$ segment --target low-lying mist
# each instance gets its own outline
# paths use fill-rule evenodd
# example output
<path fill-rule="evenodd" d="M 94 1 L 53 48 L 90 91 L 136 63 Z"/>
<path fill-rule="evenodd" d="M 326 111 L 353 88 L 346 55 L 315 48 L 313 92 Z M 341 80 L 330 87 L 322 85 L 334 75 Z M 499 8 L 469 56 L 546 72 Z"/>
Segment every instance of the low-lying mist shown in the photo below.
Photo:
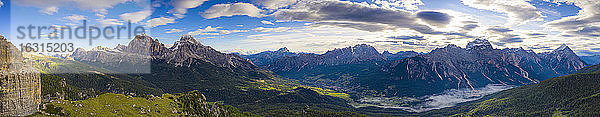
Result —
<path fill-rule="evenodd" d="M 416 99 L 412 98 L 388 98 L 382 97 L 362 98 L 357 101 L 362 104 L 355 105 L 355 107 L 374 106 L 385 108 L 397 108 L 402 109 L 413 112 L 422 112 L 437 109 L 455 106 L 457 104 L 470 101 L 476 100 L 481 98 L 484 96 L 498 92 L 516 87 L 511 85 L 493 84 L 489 84 L 484 87 L 472 89 L 452 89 L 444 91 L 443 93 L 425 96 Z"/>

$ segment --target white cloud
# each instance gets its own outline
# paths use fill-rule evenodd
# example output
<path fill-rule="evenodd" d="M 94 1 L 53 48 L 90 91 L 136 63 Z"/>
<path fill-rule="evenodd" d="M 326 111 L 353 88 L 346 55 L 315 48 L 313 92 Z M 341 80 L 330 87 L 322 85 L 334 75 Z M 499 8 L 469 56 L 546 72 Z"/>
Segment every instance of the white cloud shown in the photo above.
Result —
<path fill-rule="evenodd" d="M 196 31 L 188 32 L 188 35 L 221 35 L 234 33 L 243 32 L 248 32 L 248 30 L 224 30 L 220 29 L 223 27 L 217 27 L 207 26 L 206 28 L 202 29 L 197 29 Z"/>
<path fill-rule="evenodd" d="M 271 28 L 260 27 L 252 29 L 253 31 L 260 32 L 282 32 L 287 31 L 291 29 L 290 27 L 283 27 Z"/>
<path fill-rule="evenodd" d="M 164 33 L 174 33 L 183 32 L 183 30 L 179 29 L 167 29 L 167 32 Z"/>
<path fill-rule="evenodd" d="M 63 19 L 73 22 L 81 22 L 81 20 L 86 20 L 86 16 L 80 15 L 71 15 L 69 16 L 63 17 Z"/>
<path fill-rule="evenodd" d="M 264 8 L 269 9 L 277 9 L 291 5 L 295 4 L 299 0 L 252 0 L 252 2 Z"/>
<path fill-rule="evenodd" d="M 158 17 L 160 18 L 155 18 L 151 19 L 146 22 L 146 26 L 150 27 L 150 28 L 158 26 L 165 25 L 171 23 L 175 23 L 175 18 L 165 17 Z"/>
<path fill-rule="evenodd" d="M 44 9 L 41 9 L 40 12 L 41 12 L 48 15 L 53 15 L 53 14 L 58 12 L 58 8 L 54 6 L 50 7 L 48 7 Z"/>
<path fill-rule="evenodd" d="M 208 0 L 173 0 L 172 3 L 174 8 L 169 11 L 168 13 L 172 13 L 174 15 L 178 18 L 183 18 L 187 12 L 187 9 L 194 8 L 195 8 L 201 5 Z"/>
<path fill-rule="evenodd" d="M 152 13 L 152 11 L 150 10 L 144 10 L 142 11 L 135 12 L 122 14 L 121 13 L 120 17 L 122 20 L 127 21 L 131 21 L 132 23 L 136 23 L 145 19 L 151 15 Z"/>
<path fill-rule="evenodd" d="M 576 34 L 579 32 L 588 32 L 593 30 L 584 30 L 587 29 L 593 29 L 600 27 L 600 1 L 594 0 L 584 0 L 574 1 L 559 0 L 554 2 L 563 2 L 572 3 L 577 6 L 581 8 L 581 9 L 577 15 L 575 16 L 564 17 L 558 20 L 552 21 L 545 24 L 544 25 L 558 30 L 559 31 L 570 32 L 568 33 Z M 596 31 L 597 32 L 599 36 L 600 34 L 600 30 Z"/>
<path fill-rule="evenodd" d="M 403 8 L 407 10 L 418 10 L 418 6 L 424 5 L 424 3 L 420 0 L 373 0 L 374 3 L 382 6 L 386 8 Z"/>
<path fill-rule="evenodd" d="M 271 25 L 276 25 L 274 23 L 267 21 L 263 20 L 262 22 L 261 20 L 261 23 Z"/>
<path fill-rule="evenodd" d="M 532 5 L 525 0 L 462 0 L 462 3 L 469 6 L 473 7 L 473 8 L 489 10 L 497 12 L 506 13 L 511 24 L 520 24 L 525 23 L 529 21 L 539 21 L 543 20 L 542 17 L 544 17 L 538 10 L 537 12 L 537 8 Z"/>
<path fill-rule="evenodd" d="M 40 12 L 51 15 L 57 12 L 58 12 L 59 7 L 75 7 L 86 10 L 103 9 L 110 8 L 117 4 L 124 3 L 132 0 L 14 0 L 13 3 L 26 6 L 31 6 L 36 7 L 41 9 Z M 143 0 L 134 0 L 137 2 L 143 2 Z"/>
<path fill-rule="evenodd" d="M 102 26 L 110 26 L 123 25 L 123 21 L 121 21 L 117 19 L 97 19 L 97 22 L 99 22 L 99 25 Z"/>
<path fill-rule="evenodd" d="M 200 13 L 203 17 L 209 19 L 221 17 L 230 17 L 236 15 L 244 15 L 252 17 L 262 17 L 265 15 L 261 14 L 262 10 L 251 4 L 247 3 L 234 3 L 232 4 L 217 4 L 211 7 L 203 12 Z"/>

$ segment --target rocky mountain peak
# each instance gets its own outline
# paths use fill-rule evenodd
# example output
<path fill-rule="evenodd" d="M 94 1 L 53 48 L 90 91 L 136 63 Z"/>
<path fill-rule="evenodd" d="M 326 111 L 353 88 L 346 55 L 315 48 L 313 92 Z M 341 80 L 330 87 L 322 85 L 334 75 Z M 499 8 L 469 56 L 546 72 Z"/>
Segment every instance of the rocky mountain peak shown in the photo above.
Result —
<path fill-rule="evenodd" d="M 575 53 L 571 50 L 572 49 L 565 44 L 562 44 L 560 47 L 554 50 L 553 49 L 553 53 L 565 53 L 563 52 L 571 53 Z"/>
<path fill-rule="evenodd" d="M 484 50 L 493 49 L 492 45 L 491 44 L 488 40 L 484 39 L 482 39 L 478 38 L 473 41 L 469 42 L 466 47 L 467 50 Z"/>
<path fill-rule="evenodd" d="M 180 39 L 179 41 L 182 42 L 188 42 L 193 44 L 197 44 L 199 42 L 195 41 L 197 40 L 192 37 L 194 36 L 188 35 L 183 35 Z"/>
<path fill-rule="evenodd" d="M 287 47 L 284 47 L 279 49 L 275 52 L 290 52 L 288 48 Z"/>
<path fill-rule="evenodd" d="M 157 40 L 159 39 L 153 39 L 149 36 L 145 34 L 141 34 L 143 35 L 137 35 L 129 44 L 125 49 L 124 47 L 124 52 L 141 54 L 144 55 L 155 55 L 160 53 L 160 51 L 165 47 Z"/>

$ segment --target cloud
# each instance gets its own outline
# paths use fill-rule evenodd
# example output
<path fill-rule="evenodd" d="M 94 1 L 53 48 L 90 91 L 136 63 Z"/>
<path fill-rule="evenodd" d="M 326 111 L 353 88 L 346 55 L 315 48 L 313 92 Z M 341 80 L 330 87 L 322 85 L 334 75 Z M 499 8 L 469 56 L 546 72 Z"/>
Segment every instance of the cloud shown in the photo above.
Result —
<path fill-rule="evenodd" d="M 188 35 L 222 35 L 234 33 L 243 32 L 248 32 L 248 30 L 224 30 L 220 29 L 223 27 L 217 27 L 207 26 L 206 28 L 202 29 L 197 29 L 196 31 L 188 32 Z"/>
<path fill-rule="evenodd" d="M 252 3 L 257 4 L 257 5 L 263 7 L 261 8 L 272 9 L 277 9 L 289 6 L 294 4 L 298 2 L 298 0 L 252 0 Z"/>
<path fill-rule="evenodd" d="M 563 0 L 553 0 L 552 2 L 564 2 L 568 4 L 572 4 L 580 8 L 581 8 L 576 16 L 572 16 L 564 17 L 558 20 L 555 20 L 544 24 L 543 26 L 562 32 L 563 37 L 581 38 L 582 37 L 593 38 L 597 38 L 600 34 L 600 30 L 598 29 L 600 22 L 600 7 L 600 1 L 594 0 L 579 0 L 575 1 Z"/>
<path fill-rule="evenodd" d="M 126 13 L 119 15 L 122 20 L 127 21 L 131 21 L 132 23 L 136 23 L 145 19 L 148 17 L 152 14 L 152 11 L 150 10 L 144 10 L 142 11 L 134 12 L 130 13 Z"/>
<path fill-rule="evenodd" d="M 171 23 L 175 23 L 175 18 L 167 17 L 158 17 L 160 18 L 155 18 L 151 19 L 146 22 L 146 26 L 150 27 L 150 28 L 158 26 L 165 25 Z"/>
<path fill-rule="evenodd" d="M 260 27 L 252 29 L 253 31 L 260 32 L 282 32 L 287 31 L 292 28 L 288 27 L 284 27 L 270 28 L 269 28 Z"/>
<path fill-rule="evenodd" d="M 504 27 L 500 26 L 493 26 L 487 29 L 487 30 L 500 33 L 504 33 L 514 31 L 514 30 Z"/>
<path fill-rule="evenodd" d="M 398 36 L 386 37 L 391 39 L 406 40 L 426 40 L 423 38 L 424 36 L 415 35 L 413 36 Z"/>
<path fill-rule="evenodd" d="M 430 24 L 437 26 L 444 26 L 449 23 L 450 23 L 451 19 L 452 21 L 452 16 L 449 15 L 445 13 L 433 11 L 421 11 L 416 14 L 417 16 L 417 18 L 419 18 L 424 21 Z"/>
<path fill-rule="evenodd" d="M 462 3 L 473 8 L 489 10 L 497 12 L 506 13 L 508 17 L 510 23 L 516 24 L 525 23 L 529 21 L 538 21 L 542 20 L 543 15 L 532 5 L 526 1 L 524 0 L 462 0 Z"/>
<path fill-rule="evenodd" d="M 406 28 L 414 30 L 424 34 L 442 34 L 443 32 L 436 31 L 432 28 L 417 21 L 421 18 L 416 17 L 414 13 L 396 9 L 385 8 L 369 5 L 365 3 L 356 3 L 345 1 L 306 1 L 293 6 L 291 9 L 281 9 L 273 14 L 274 17 L 281 20 L 291 20 L 315 22 L 323 24 L 329 24 L 339 26 L 345 26 L 368 31 L 380 31 L 383 29 L 391 29 Z M 373 27 L 362 27 L 363 26 L 375 26 Z M 360 28 L 355 25 L 362 25 Z"/>
<path fill-rule="evenodd" d="M 99 22 L 100 26 L 112 26 L 119 25 L 123 25 L 123 21 L 119 21 L 118 19 L 97 19 L 97 22 Z"/>
<path fill-rule="evenodd" d="M 63 19 L 73 22 L 81 22 L 81 20 L 86 20 L 86 16 L 80 15 L 71 15 L 69 16 L 63 17 Z"/>
<path fill-rule="evenodd" d="M 486 36 L 495 38 L 499 41 L 497 42 L 491 42 L 497 45 L 502 46 L 506 44 L 507 43 L 516 43 L 523 42 L 523 39 L 526 39 L 519 36 L 520 35 L 512 34 L 514 31 L 515 30 L 502 26 L 490 26 L 486 29 L 487 31 L 487 32 Z"/>
<path fill-rule="evenodd" d="M 425 4 L 420 0 L 373 0 L 373 3 L 380 5 L 387 8 L 403 8 L 407 10 L 418 10 L 418 6 L 423 5 Z"/>
<path fill-rule="evenodd" d="M 167 12 L 170 13 L 171 13 L 178 18 L 183 18 L 187 12 L 187 9 L 194 8 L 195 8 L 201 5 L 208 0 L 173 0 L 172 3 L 172 4 L 174 8 Z"/>
<path fill-rule="evenodd" d="M 1 8 L 4 4 L 1 0 L 0 1 L 0 6 Z"/>
<path fill-rule="evenodd" d="M 276 25 L 274 23 L 267 21 L 263 20 L 262 22 L 261 20 L 261 23 L 271 25 Z"/>
<path fill-rule="evenodd" d="M 476 24 L 468 24 L 462 27 L 461 28 L 465 31 L 470 31 L 480 26 Z"/>
<path fill-rule="evenodd" d="M 11 2 L 13 3 L 26 6 L 31 6 L 36 7 L 42 9 L 40 12 L 51 15 L 57 12 L 58 12 L 59 7 L 75 7 L 86 10 L 103 9 L 110 8 L 118 4 L 127 2 L 132 0 L 15 0 Z M 142 2 L 142 0 L 134 0 L 137 2 Z"/>
<path fill-rule="evenodd" d="M 595 37 L 599 37 L 600 35 L 600 27 L 598 26 L 585 26 L 587 27 L 582 27 L 581 29 L 574 31 L 570 32 L 570 33 L 582 35 L 586 36 Z"/>
<path fill-rule="evenodd" d="M 168 30 L 164 33 L 174 33 L 183 32 L 183 30 L 179 29 L 166 29 Z"/>
<path fill-rule="evenodd" d="M 50 7 L 48 7 L 40 10 L 39 12 L 41 12 L 48 15 L 53 15 L 53 14 L 58 12 L 58 7 L 52 6 Z"/>
<path fill-rule="evenodd" d="M 262 17 L 265 15 L 261 14 L 262 10 L 251 4 L 247 3 L 234 3 L 232 4 L 217 4 L 212 6 L 208 9 L 203 12 L 200 13 L 204 18 L 209 19 L 221 17 L 229 17 L 237 15 L 244 15 L 252 17 Z"/>

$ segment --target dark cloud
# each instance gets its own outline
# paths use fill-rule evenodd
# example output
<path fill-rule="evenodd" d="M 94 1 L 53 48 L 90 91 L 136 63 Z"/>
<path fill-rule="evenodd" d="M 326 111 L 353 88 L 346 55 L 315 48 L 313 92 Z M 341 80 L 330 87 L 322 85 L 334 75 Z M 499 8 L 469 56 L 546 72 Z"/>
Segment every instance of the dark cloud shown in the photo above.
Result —
<path fill-rule="evenodd" d="M 575 34 L 583 35 L 588 36 L 596 37 L 600 36 L 600 27 L 594 26 L 587 26 L 589 27 L 585 27 L 579 30 L 572 32 Z"/>
<path fill-rule="evenodd" d="M 373 32 L 387 30 L 392 29 L 392 28 L 386 25 L 376 24 L 355 23 L 342 22 L 320 22 L 312 25 L 310 26 L 315 26 L 330 25 L 342 27 L 345 27 L 357 29 L 367 31 Z"/>
<path fill-rule="evenodd" d="M 345 22 L 343 23 L 328 23 L 332 25 L 348 27 L 368 31 L 379 31 L 382 29 L 389 29 L 406 28 L 415 30 L 423 34 L 443 34 L 443 32 L 436 31 L 430 27 L 416 22 L 420 18 L 415 17 L 414 13 L 401 10 L 388 9 L 361 5 L 356 3 L 336 1 L 308 1 L 295 6 L 290 9 L 283 9 L 278 11 L 273 14 L 275 18 L 283 20 L 292 20 L 316 22 L 321 22 L 325 21 L 330 22 Z M 442 17 L 439 21 L 433 18 L 428 18 L 439 23 L 445 22 Z M 351 24 L 361 25 L 361 27 L 353 26 Z"/>
<path fill-rule="evenodd" d="M 489 28 L 486 30 L 498 32 L 500 33 L 504 33 L 514 31 L 511 29 L 507 28 L 498 26 L 494 26 L 494 27 Z"/>
<path fill-rule="evenodd" d="M 412 36 L 398 36 L 386 37 L 392 39 L 407 40 L 425 40 L 424 37 L 425 36 L 421 36 L 416 35 Z"/>
<path fill-rule="evenodd" d="M 461 28 L 466 31 L 470 31 L 480 26 L 476 24 L 468 24 L 462 27 Z"/>
<path fill-rule="evenodd" d="M 398 43 L 402 41 L 374 41 L 377 42 L 381 42 L 394 43 Z"/>
<path fill-rule="evenodd" d="M 444 33 L 444 35 L 454 35 L 461 36 L 467 38 L 471 38 L 474 36 L 471 36 L 465 33 L 453 32 L 446 32 L 448 33 Z"/>
<path fill-rule="evenodd" d="M 514 43 L 523 42 L 523 39 L 525 39 L 518 36 L 520 35 L 516 35 L 508 34 L 506 35 L 502 35 L 505 37 L 500 38 L 499 41 L 503 43 Z"/>
<path fill-rule="evenodd" d="M 419 18 L 428 23 L 429 24 L 437 26 L 444 26 L 449 23 L 452 19 L 453 17 L 445 13 L 433 11 L 421 11 L 416 14 L 418 18 Z"/>
<path fill-rule="evenodd" d="M 424 44 L 413 42 L 402 42 L 403 44 L 415 46 L 426 46 L 426 44 Z"/>
<path fill-rule="evenodd" d="M 533 36 L 543 36 L 548 34 L 540 33 L 530 33 L 526 35 Z"/>

